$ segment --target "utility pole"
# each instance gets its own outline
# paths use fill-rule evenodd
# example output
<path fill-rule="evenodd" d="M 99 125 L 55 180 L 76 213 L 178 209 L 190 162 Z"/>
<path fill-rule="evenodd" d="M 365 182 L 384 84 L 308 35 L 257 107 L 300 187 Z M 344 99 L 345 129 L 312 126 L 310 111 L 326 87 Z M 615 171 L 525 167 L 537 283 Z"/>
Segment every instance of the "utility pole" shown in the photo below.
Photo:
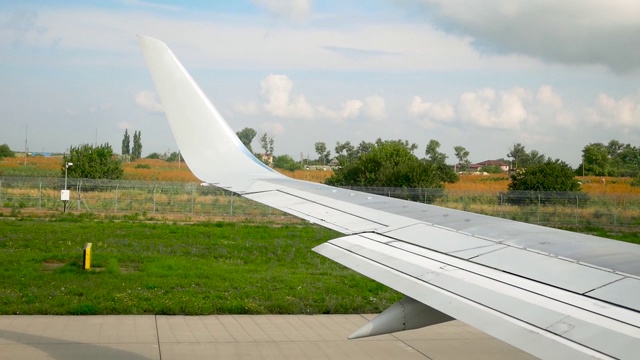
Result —
<path fill-rule="evenodd" d="M 24 159 L 24 165 L 26 165 L 26 161 L 28 149 L 28 125 L 26 126 L 25 137 L 25 142 Z"/>

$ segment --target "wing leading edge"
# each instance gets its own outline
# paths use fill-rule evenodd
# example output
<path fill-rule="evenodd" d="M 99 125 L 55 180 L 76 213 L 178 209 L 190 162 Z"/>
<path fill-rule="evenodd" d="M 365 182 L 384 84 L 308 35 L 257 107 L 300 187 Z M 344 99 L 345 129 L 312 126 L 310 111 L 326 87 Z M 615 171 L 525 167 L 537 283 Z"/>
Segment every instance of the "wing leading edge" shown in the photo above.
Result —
<path fill-rule="evenodd" d="M 408 296 L 354 334 L 353 338 L 430 325 L 456 318 L 536 356 L 546 358 L 635 358 L 640 351 L 640 303 L 640 247 L 604 239 L 422 204 L 415 203 L 286 178 L 265 166 L 247 151 L 215 108 L 166 45 L 157 39 L 139 36 L 140 44 L 178 146 L 190 168 L 200 180 L 226 188 L 246 197 L 340 232 L 347 235 L 316 247 L 315 251 L 403 293 Z"/>

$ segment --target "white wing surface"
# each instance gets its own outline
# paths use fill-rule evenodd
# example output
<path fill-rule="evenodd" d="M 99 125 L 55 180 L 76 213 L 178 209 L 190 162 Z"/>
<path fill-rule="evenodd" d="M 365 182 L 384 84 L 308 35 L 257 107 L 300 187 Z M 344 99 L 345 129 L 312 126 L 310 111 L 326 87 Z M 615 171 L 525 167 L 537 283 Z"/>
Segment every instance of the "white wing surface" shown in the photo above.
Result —
<path fill-rule="evenodd" d="M 140 44 L 180 151 L 194 174 L 203 181 L 228 189 L 248 198 L 340 232 L 346 235 L 315 247 L 315 251 L 390 287 L 407 296 L 351 336 L 356 338 L 435 324 L 455 318 L 541 358 L 560 359 L 605 358 L 633 359 L 640 358 L 640 246 L 523 223 L 290 179 L 265 166 L 251 155 L 166 45 L 157 39 L 139 36 Z"/>

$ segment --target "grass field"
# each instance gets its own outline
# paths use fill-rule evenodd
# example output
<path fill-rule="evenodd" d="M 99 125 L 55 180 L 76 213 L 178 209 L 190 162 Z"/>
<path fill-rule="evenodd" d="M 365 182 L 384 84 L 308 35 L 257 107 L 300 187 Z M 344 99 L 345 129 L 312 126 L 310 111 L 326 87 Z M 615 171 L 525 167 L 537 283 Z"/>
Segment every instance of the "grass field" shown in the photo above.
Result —
<path fill-rule="evenodd" d="M 54 219 L 0 220 L 0 314 L 179 314 L 194 315 L 217 314 L 267 314 L 374 313 L 382 311 L 401 297 L 398 293 L 313 252 L 313 247 L 337 236 L 334 232 L 316 226 L 264 223 L 208 222 L 185 224 L 133 221 L 107 221 L 68 214 Z M 610 234 L 597 227 L 586 231 L 599 236 L 640 243 L 640 232 Z M 92 268 L 89 272 L 82 269 L 82 250 L 87 241 L 93 244 Z"/>
<path fill-rule="evenodd" d="M 156 159 L 140 159 L 133 162 L 123 163 L 124 173 L 124 179 L 129 180 L 164 181 L 200 182 L 191 172 L 185 163 L 169 162 Z M 6 158 L 0 161 L 0 176 L 26 176 L 57 177 L 61 176 L 61 158 L 36 156 L 27 158 L 25 166 L 25 158 Z M 492 193 L 506 192 L 509 180 L 506 174 L 496 175 L 461 175 L 458 183 L 446 184 L 446 190 Z M 582 184 L 582 190 L 590 194 L 640 194 L 640 187 L 630 186 L 633 179 L 627 178 L 577 177 Z M 322 182 L 333 174 L 332 171 L 313 170 L 283 171 L 283 174 L 292 178 L 315 182 Z"/>
<path fill-rule="evenodd" d="M 381 311 L 400 298 L 399 294 L 311 251 L 314 246 L 338 235 L 334 232 L 311 225 L 286 225 L 221 222 L 185 224 L 87 220 L 77 216 L 68 215 L 56 219 L 44 220 L 30 219 L 14 220 L 0 219 L 0 314 L 265 314 L 372 313 Z M 93 244 L 92 271 L 82 271 L 82 249 L 87 241 Z"/>

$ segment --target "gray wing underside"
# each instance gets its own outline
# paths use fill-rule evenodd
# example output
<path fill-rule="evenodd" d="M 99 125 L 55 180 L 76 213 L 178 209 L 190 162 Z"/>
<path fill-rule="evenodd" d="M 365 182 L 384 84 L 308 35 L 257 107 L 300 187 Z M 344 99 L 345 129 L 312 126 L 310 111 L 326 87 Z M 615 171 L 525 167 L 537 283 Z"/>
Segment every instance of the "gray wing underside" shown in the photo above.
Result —
<path fill-rule="evenodd" d="M 249 153 L 166 45 L 158 40 L 140 36 L 140 43 L 176 140 L 189 167 L 202 180 L 230 190 L 248 198 L 340 232 L 346 235 L 315 247 L 315 251 L 390 287 L 436 310 L 466 323 L 539 357 L 548 358 L 635 358 L 640 351 L 640 246 L 621 242 L 423 204 L 410 202 L 286 178 L 263 165 Z"/>

